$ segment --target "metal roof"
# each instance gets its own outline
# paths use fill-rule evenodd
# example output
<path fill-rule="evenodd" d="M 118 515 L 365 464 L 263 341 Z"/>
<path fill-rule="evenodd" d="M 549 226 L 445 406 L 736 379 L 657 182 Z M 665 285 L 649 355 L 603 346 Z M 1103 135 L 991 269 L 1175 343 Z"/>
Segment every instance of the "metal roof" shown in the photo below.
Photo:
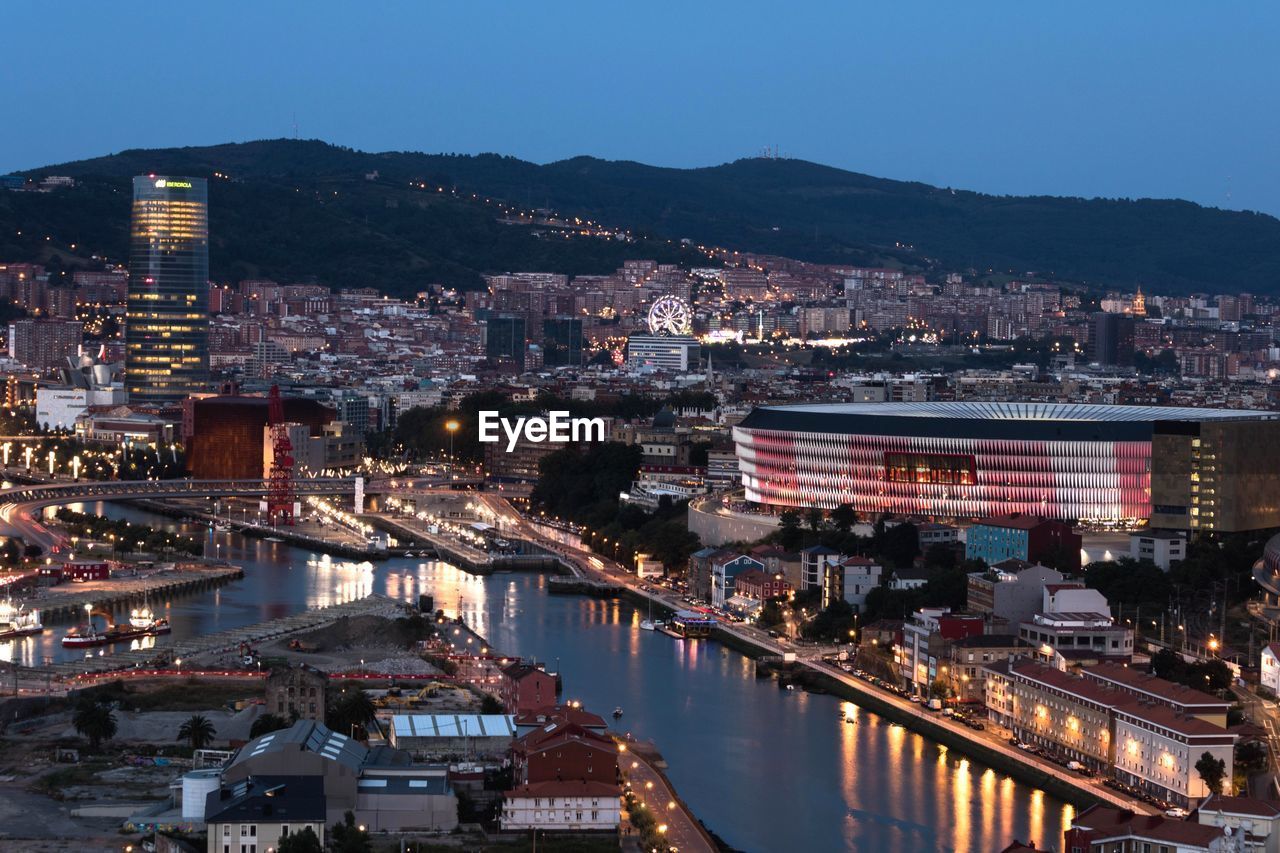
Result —
<path fill-rule="evenodd" d="M 516 737 L 515 715 L 405 714 L 397 714 L 392 717 L 393 732 L 397 740 L 408 737 L 429 738 L 481 737 Z"/>
<path fill-rule="evenodd" d="M 1273 418 L 1280 417 L 1277 413 L 1251 410 L 1205 409 L 1186 407 L 1137 406 L 1071 403 L 1029 402 L 984 402 L 943 401 L 935 402 L 810 404 L 758 407 L 761 411 L 827 414 L 847 414 L 921 418 L 949 418 L 991 420 L 1076 421 L 1112 422 L 1129 421 L 1149 422 L 1174 420 L 1203 421 L 1207 420 Z"/>

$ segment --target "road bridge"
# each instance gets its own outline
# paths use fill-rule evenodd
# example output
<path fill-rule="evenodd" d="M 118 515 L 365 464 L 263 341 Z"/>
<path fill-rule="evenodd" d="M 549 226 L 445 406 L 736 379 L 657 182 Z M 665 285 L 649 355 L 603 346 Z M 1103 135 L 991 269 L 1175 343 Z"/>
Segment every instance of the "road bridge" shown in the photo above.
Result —
<path fill-rule="evenodd" d="M 89 501 L 108 501 L 150 499 L 154 500 L 219 497 L 263 497 L 269 492 L 269 482 L 264 479 L 241 479 L 207 480 L 178 479 L 174 480 L 108 481 L 87 481 L 22 485 L 0 490 L 0 523 L 9 537 L 20 537 L 26 542 L 50 550 L 61 543 L 61 537 L 40 523 L 35 516 L 35 512 L 46 507 Z M 341 478 L 301 478 L 294 481 L 294 490 L 300 496 L 354 493 L 359 477 Z"/>

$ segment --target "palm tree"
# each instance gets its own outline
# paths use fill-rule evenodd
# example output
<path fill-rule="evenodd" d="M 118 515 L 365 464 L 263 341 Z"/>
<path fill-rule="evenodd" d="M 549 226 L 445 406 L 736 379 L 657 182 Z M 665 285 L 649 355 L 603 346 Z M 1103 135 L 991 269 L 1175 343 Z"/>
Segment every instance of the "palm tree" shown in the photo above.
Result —
<path fill-rule="evenodd" d="M 267 713 L 258 717 L 252 725 L 249 734 L 251 739 L 279 730 L 287 728 L 291 725 L 288 719 L 273 713 Z"/>
<path fill-rule="evenodd" d="M 100 702 L 87 702 L 80 705 L 73 718 L 73 724 L 77 732 L 89 740 L 91 749 L 96 751 L 102 742 L 110 739 L 117 733 L 117 720 L 110 706 Z"/>
<path fill-rule="evenodd" d="M 353 728 L 358 726 L 363 728 L 365 723 L 374 716 L 376 709 L 372 701 L 362 689 L 349 689 L 342 692 L 328 714 L 330 727 L 346 735 L 351 735 Z"/>
<path fill-rule="evenodd" d="M 189 740 L 193 749 L 201 749 L 211 743 L 217 731 L 212 722 L 202 715 L 196 714 L 182 724 L 178 732 L 178 740 Z"/>

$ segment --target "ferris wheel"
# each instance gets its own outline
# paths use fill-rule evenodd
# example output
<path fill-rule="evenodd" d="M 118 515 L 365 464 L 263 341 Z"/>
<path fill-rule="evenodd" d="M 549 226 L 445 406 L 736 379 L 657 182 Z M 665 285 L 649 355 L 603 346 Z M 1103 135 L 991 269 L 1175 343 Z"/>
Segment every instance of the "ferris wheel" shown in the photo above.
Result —
<path fill-rule="evenodd" d="M 678 297 L 669 295 L 658 298 L 649 308 L 647 321 L 650 332 L 656 335 L 687 335 L 691 328 L 691 311 L 686 302 Z"/>

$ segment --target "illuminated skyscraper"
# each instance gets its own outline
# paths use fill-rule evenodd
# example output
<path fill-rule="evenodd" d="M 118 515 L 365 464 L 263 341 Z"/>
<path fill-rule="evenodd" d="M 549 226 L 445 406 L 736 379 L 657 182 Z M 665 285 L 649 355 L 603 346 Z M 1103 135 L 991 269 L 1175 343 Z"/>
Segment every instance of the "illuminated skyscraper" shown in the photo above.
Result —
<path fill-rule="evenodd" d="M 126 335 L 126 386 L 132 403 L 163 403 L 181 400 L 194 392 L 204 390 L 209 380 L 208 339 L 208 220 L 206 183 L 205 179 L 150 176 L 134 177 Z"/>

